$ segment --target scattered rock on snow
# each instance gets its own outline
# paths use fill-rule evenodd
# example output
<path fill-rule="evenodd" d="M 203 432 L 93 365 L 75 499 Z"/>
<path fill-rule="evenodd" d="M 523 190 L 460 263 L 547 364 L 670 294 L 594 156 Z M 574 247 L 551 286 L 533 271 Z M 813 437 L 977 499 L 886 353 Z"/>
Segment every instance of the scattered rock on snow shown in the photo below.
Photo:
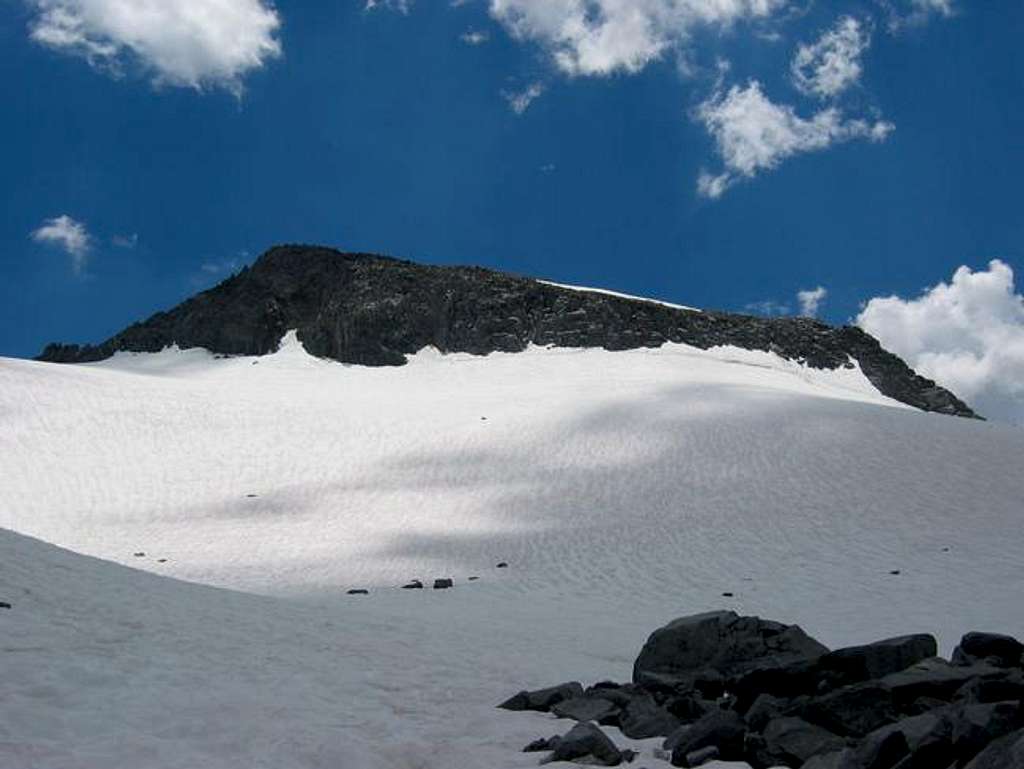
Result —
<path fill-rule="evenodd" d="M 7 602 L 1 601 L 0 602 L 0 609 L 11 609 L 13 608 L 11 604 Z"/>
<path fill-rule="evenodd" d="M 508 568 L 508 563 L 506 562 L 499 562 L 496 566 L 496 568 L 503 569 Z"/>
<path fill-rule="evenodd" d="M 365 589 L 351 589 L 347 591 L 347 595 L 368 595 L 369 591 Z"/>
<path fill-rule="evenodd" d="M 414 580 L 402 586 L 402 589 L 410 590 L 411 589 L 423 589 L 424 587 L 423 583 L 419 580 Z"/>
<path fill-rule="evenodd" d="M 578 682 L 569 682 L 553 687 L 531 691 L 522 691 L 497 706 L 503 709 L 515 711 L 530 711 L 548 712 L 554 704 L 567 700 L 583 696 L 583 686 Z"/>
<path fill-rule="evenodd" d="M 435 590 L 452 588 L 454 584 L 453 580 L 449 578 L 439 578 L 434 580 L 433 587 Z"/>
<path fill-rule="evenodd" d="M 523 748 L 523 752 L 544 752 L 554 750 L 561 739 L 561 736 L 553 736 L 553 737 L 546 739 L 541 738 L 530 743 Z"/>

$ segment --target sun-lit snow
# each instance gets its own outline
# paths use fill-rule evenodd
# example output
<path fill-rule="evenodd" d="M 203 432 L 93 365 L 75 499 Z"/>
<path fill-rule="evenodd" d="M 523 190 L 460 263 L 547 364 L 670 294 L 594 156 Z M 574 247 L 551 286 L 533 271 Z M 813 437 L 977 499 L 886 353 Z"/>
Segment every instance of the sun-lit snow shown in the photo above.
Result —
<path fill-rule="evenodd" d="M 277 355 L 220 359 L 199 349 L 117 357 L 97 365 L 63 366 L 0 358 L 0 529 L 0 564 L 0 599 L 15 606 L 0 614 L 7 668 L 0 686 L 0 767 L 67 769 L 198 767 L 457 769 L 535 766 L 539 757 L 518 752 L 528 741 L 569 729 L 546 715 L 505 713 L 492 706 L 517 690 L 568 680 L 628 679 L 633 659 L 650 630 L 677 616 L 720 607 L 798 623 L 830 646 L 919 631 L 937 633 L 944 652 L 969 628 L 1024 634 L 1021 506 L 1024 433 L 1010 428 L 913 411 L 878 394 L 857 369 L 815 372 L 767 353 L 674 346 L 628 352 L 550 349 L 478 357 L 423 351 L 402 368 L 362 368 L 311 358 L 290 334 Z M 408 578 L 457 580 L 450 592 L 398 590 Z M 640 744 L 642 765 L 665 765 L 650 756 L 656 740 Z M 370 596 L 346 596 L 353 587 L 367 587 Z"/>
<path fill-rule="evenodd" d="M 694 312 L 701 312 L 698 309 L 684 305 L 676 304 L 661 300 L 638 296 L 614 291 L 606 289 L 580 286 L 559 283 L 543 280 L 539 280 L 536 282 L 551 286 L 580 292 L 602 294 L 609 296 L 636 301 L 640 301 L 655 304 L 674 309 L 679 309 Z"/>

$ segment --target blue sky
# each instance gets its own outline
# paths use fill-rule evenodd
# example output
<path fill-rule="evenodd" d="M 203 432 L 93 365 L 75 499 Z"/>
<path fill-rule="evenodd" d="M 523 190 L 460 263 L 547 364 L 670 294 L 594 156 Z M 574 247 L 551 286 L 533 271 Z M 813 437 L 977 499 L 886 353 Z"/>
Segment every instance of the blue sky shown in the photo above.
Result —
<path fill-rule="evenodd" d="M 798 313 L 797 291 L 825 288 L 817 313 L 830 322 L 850 322 L 874 296 L 918 297 L 965 265 L 983 273 L 993 258 L 1009 269 L 1009 314 L 1016 310 L 1013 270 L 1024 264 L 1024 226 L 1018 186 L 1024 176 L 1023 3 L 938 0 L 640 0 L 632 6 L 607 0 L 423 0 L 366 7 L 366 0 L 229 0 L 198 26 L 189 14 L 208 0 L 167 0 L 128 18 L 113 0 L 0 0 L 0 98 L 5 106 L 0 147 L 0 356 L 34 356 L 47 341 L 96 341 L 219 280 L 276 242 L 320 243 L 444 264 L 474 264 L 726 310 Z"/>

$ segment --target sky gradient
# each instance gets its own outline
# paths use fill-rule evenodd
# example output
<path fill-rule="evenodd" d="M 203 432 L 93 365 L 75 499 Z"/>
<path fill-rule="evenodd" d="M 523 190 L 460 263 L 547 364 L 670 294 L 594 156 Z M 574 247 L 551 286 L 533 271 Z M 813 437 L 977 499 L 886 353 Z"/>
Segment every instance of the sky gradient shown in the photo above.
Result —
<path fill-rule="evenodd" d="M 616 18 L 609 0 L 595 0 L 578 20 L 568 0 L 483 0 L 401 3 L 233 0 L 225 14 L 197 28 L 166 3 L 163 18 L 115 18 L 107 0 L 0 0 L 0 98 L 6 107 L 0 147 L 0 356 L 33 356 L 49 341 L 95 342 L 218 281 L 278 242 L 318 243 L 442 264 L 473 264 L 722 310 L 786 313 L 814 310 L 796 295 L 817 290 L 817 313 L 831 323 L 851 322 L 874 297 L 916 297 L 964 266 L 984 272 L 993 258 L 1009 269 L 1008 313 L 1020 308 L 1012 272 L 1024 266 L 1024 229 L 1018 181 L 1024 177 L 1024 54 L 1019 44 L 1024 4 L 928 0 L 789 3 L 784 0 L 643 0 L 633 18 Z"/>

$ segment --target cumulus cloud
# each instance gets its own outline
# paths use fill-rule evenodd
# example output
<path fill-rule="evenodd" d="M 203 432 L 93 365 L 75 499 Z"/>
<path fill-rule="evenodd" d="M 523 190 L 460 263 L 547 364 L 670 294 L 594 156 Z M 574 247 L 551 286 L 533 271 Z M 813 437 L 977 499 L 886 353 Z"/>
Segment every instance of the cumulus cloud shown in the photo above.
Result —
<path fill-rule="evenodd" d="M 954 0 L 878 0 L 888 14 L 888 27 L 891 32 L 899 32 L 904 26 L 914 26 L 924 24 L 933 16 L 945 18 L 953 17 L 956 13 L 956 6 Z"/>
<path fill-rule="evenodd" d="M 791 69 L 794 84 L 803 93 L 825 99 L 834 97 L 858 82 L 863 71 L 861 59 L 870 44 L 870 36 L 862 23 L 853 17 L 841 17 L 836 26 L 825 33 L 813 44 L 799 46 L 792 62 Z"/>
<path fill-rule="evenodd" d="M 543 94 L 545 89 L 543 84 L 539 82 L 534 82 L 521 91 L 506 91 L 502 94 L 509 106 L 515 114 L 520 115 L 524 114 L 535 100 Z"/>
<path fill-rule="evenodd" d="M 802 290 L 797 292 L 797 297 L 800 307 L 800 315 L 807 317 L 813 318 L 817 317 L 821 305 L 827 297 L 828 291 L 823 286 L 819 286 L 812 290 Z"/>
<path fill-rule="evenodd" d="M 154 83 L 200 89 L 211 86 L 226 88 L 236 94 L 241 93 L 243 76 L 281 55 L 281 44 L 277 37 L 281 22 L 277 12 L 264 0 L 27 0 L 36 13 L 30 22 L 30 36 L 36 42 L 58 51 L 81 57 L 100 68 L 119 74 L 127 64 L 137 65 L 153 76 Z"/>
<path fill-rule="evenodd" d="M 941 283 L 913 299 L 903 299 L 895 296 L 871 299 L 857 318 L 858 325 L 879 339 L 885 347 L 902 357 L 919 372 L 935 380 L 969 402 L 981 413 L 990 418 L 1024 425 L 1024 298 L 1016 291 L 1012 267 L 999 260 L 992 260 L 986 270 L 974 272 L 966 265 L 957 269 L 950 283 Z"/>
<path fill-rule="evenodd" d="M 822 150 L 836 143 L 862 138 L 882 142 L 894 128 L 890 122 L 845 118 L 839 110 L 833 107 L 821 110 L 809 118 L 801 118 L 791 106 L 774 103 L 764 95 L 760 83 L 754 79 L 744 87 L 733 86 L 725 93 L 717 92 L 699 106 L 697 116 L 715 141 L 716 150 L 726 168 L 720 174 L 702 173 L 698 180 L 698 193 L 709 198 L 717 198 L 740 179 L 753 177 L 762 171 L 774 169 L 784 160 L 798 154 Z"/>
<path fill-rule="evenodd" d="M 637 72 L 670 50 L 684 46 L 694 28 L 700 25 L 727 26 L 741 20 L 766 17 L 787 4 L 784 0 L 490 0 L 490 14 L 508 29 L 515 38 L 535 42 L 549 52 L 559 69 L 570 75 L 606 75 L 616 72 Z"/>
<path fill-rule="evenodd" d="M 91 249 L 92 239 L 83 223 L 79 222 L 66 214 L 47 220 L 38 228 L 31 233 L 31 238 L 36 242 L 53 245 L 64 251 L 71 259 L 72 268 L 75 274 L 81 274 L 85 267 Z"/>

